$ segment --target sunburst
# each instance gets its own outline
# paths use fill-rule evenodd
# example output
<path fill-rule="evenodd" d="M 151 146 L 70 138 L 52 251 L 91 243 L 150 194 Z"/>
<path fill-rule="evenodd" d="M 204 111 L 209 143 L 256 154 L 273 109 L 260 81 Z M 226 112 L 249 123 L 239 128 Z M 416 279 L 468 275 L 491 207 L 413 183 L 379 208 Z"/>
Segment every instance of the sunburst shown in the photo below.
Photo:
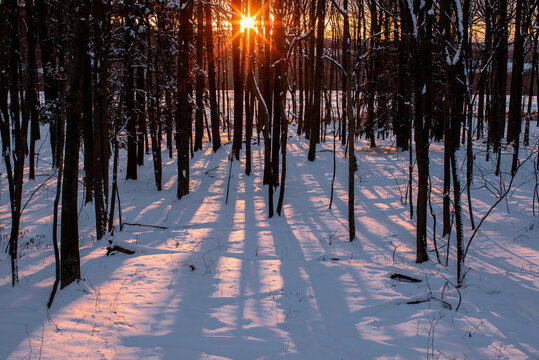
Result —
<path fill-rule="evenodd" d="M 242 16 L 240 20 L 240 27 L 242 32 L 246 30 L 252 30 L 257 31 L 256 28 L 256 21 L 254 17 L 252 17 Z"/>

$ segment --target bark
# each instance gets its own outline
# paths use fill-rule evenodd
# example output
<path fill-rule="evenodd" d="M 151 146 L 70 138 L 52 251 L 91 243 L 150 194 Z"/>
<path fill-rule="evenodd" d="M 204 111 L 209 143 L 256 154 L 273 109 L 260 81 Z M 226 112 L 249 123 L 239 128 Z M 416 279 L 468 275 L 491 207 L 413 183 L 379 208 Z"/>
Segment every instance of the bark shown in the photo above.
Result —
<path fill-rule="evenodd" d="M 203 99 L 203 95 L 205 87 L 205 77 L 203 69 L 203 52 L 204 44 L 203 5 L 201 1 L 197 5 L 196 15 L 197 17 L 196 49 L 196 63 L 198 67 L 196 71 L 195 100 L 196 98 L 195 123 L 195 132 L 194 151 L 202 150 L 203 132 L 203 112 L 205 111 Z"/>
<path fill-rule="evenodd" d="M 433 5 L 431 0 L 425 2 L 425 6 L 417 7 L 415 14 L 410 8 L 407 12 L 407 20 L 414 33 L 412 40 L 413 57 L 412 66 L 412 72 L 415 104 L 414 113 L 414 123 L 416 154 L 418 169 L 417 217 L 416 234 L 416 262 L 421 263 L 428 260 L 427 249 L 427 211 L 429 167 L 429 134 L 432 114 L 430 109 L 432 89 L 431 77 L 432 69 L 431 41 L 432 37 L 432 26 L 434 19 L 434 14 L 429 12 Z M 408 4 L 402 0 L 401 6 L 408 8 Z M 418 24 L 417 28 L 413 29 L 414 24 Z"/>
<path fill-rule="evenodd" d="M 234 11 L 234 15 L 232 15 L 232 55 L 233 77 L 234 99 L 234 120 L 233 153 L 235 158 L 239 160 L 240 151 L 242 148 L 243 124 L 243 76 L 240 70 L 240 45 L 241 41 L 240 24 L 240 20 L 241 0 L 232 0 L 231 4 Z"/>
<path fill-rule="evenodd" d="M 94 202 L 96 221 L 96 234 L 99 241 L 105 234 L 107 226 L 107 211 L 108 167 L 109 161 L 107 111 L 108 107 L 107 94 L 107 53 L 108 47 L 104 38 L 107 28 L 106 4 L 99 0 L 93 0 L 93 6 L 94 20 L 93 24 L 95 48 L 95 82 L 93 102 L 94 111 L 93 116 L 93 164 L 94 162 L 93 187 Z"/>
<path fill-rule="evenodd" d="M 148 65 L 140 63 L 136 70 L 136 84 L 135 97 L 136 101 L 137 137 L 136 141 L 137 145 L 137 165 L 141 167 L 144 163 L 145 145 L 147 141 L 146 116 L 146 86 L 144 72 L 144 69 Z M 145 51 L 141 44 L 143 40 L 138 39 L 139 48 L 138 51 L 142 53 Z M 138 55 L 142 57 L 146 57 L 142 54 Z"/>
<path fill-rule="evenodd" d="M 513 157 L 511 173 L 514 174 L 518 165 L 519 143 L 522 124 L 522 96 L 524 56 L 524 37 L 526 34 L 527 27 L 523 25 L 522 15 L 523 9 L 523 4 L 524 0 L 517 1 L 516 8 L 515 31 L 513 53 L 513 62 L 510 99 L 509 108 L 507 142 L 513 146 Z"/>
<path fill-rule="evenodd" d="M 61 278 L 61 290 L 80 277 L 80 262 L 78 228 L 78 215 L 77 211 L 79 150 L 81 121 L 84 113 L 84 91 L 87 79 L 85 72 L 88 70 L 86 64 L 89 56 L 87 50 L 88 38 L 87 10 L 85 5 L 81 3 L 73 4 L 74 24 L 74 33 L 72 43 L 73 54 L 69 80 L 69 91 L 67 105 L 67 119 L 63 184 L 62 193 L 61 238 L 61 262 L 60 266 Z"/>
<path fill-rule="evenodd" d="M 30 117 L 30 143 L 29 166 L 29 179 L 35 179 L 35 156 L 36 158 L 35 145 L 36 141 L 40 139 L 40 134 L 38 112 L 39 100 L 37 90 L 37 76 L 36 53 L 37 36 L 35 7 L 32 0 L 25 0 L 26 20 L 28 29 L 27 32 L 27 45 L 28 55 L 27 59 L 28 63 L 26 74 L 26 97 L 25 102 L 26 112 Z"/>
<path fill-rule="evenodd" d="M 410 85 L 411 81 L 410 77 L 409 58 L 409 41 L 408 37 L 411 36 L 409 27 L 407 21 L 401 21 L 400 24 L 401 28 L 399 46 L 398 82 L 397 101 L 397 114 L 394 122 L 394 126 L 396 137 L 396 146 L 404 151 L 408 150 L 408 146 L 410 135 L 410 121 L 411 115 L 410 111 L 411 107 L 411 101 L 410 96 L 411 92 Z M 405 12 L 408 10 L 400 3 L 400 13 L 401 19 L 405 19 Z"/>
<path fill-rule="evenodd" d="M 268 115 L 262 121 L 258 120 L 262 127 L 259 131 L 262 130 L 264 138 L 264 167 L 263 184 L 272 184 L 272 167 L 271 154 L 272 150 L 271 137 L 271 117 L 272 111 L 271 76 L 271 28 L 269 7 L 266 7 L 263 13 L 264 35 L 266 40 L 264 44 L 263 59 L 260 64 L 260 74 L 261 92 L 265 105 L 264 109 L 261 102 L 258 110 L 259 116 L 262 116 L 267 109 Z M 270 196 L 269 213 L 273 215 L 273 200 Z"/>
<path fill-rule="evenodd" d="M 287 82 L 287 63 L 285 58 L 287 48 L 286 43 L 284 21 L 284 5 L 282 0 L 278 0 L 275 5 L 275 15 L 274 28 L 275 40 L 274 44 L 277 61 L 275 65 L 274 98 L 274 130 L 273 134 L 274 140 L 273 149 L 274 153 L 279 150 L 278 142 L 280 137 L 282 149 L 281 148 L 282 162 L 282 170 L 279 197 L 276 212 L 281 216 L 284 198 L 286 173 L 286 147 L 288 127 L 288 122 L 285 112 L 285 105 Z M 278 154 L 273 159 L 274 170 L 273 175 L 275 180 L 274 185 L 278 180 Z"/>
<path fill-rule="evenodd" d="M 7 37 L 3 46 L 8 50 L 3 53 L 10 55 L 5 60 L 2 78 L 6 84 L 2 86 L 4 93 L 2 120 L 1 130 L 2 134 L 2 147 L 6 168 L 10 198 L 11 218 L 12 222 L 9 243 L 9 252 L 11 260 L 12 276 L 12 283 L 13 287 L 18 281 L 18 241 L 20 222 L 23 182 L 24 164 L 29 118 L 20 116 L 20 92 L 19 85 L 22 78 L 21 69 L 19 24 L 18 5 L 16 0 L 5 1 L 4 10 L 7 23 L 5 23 Z M 8 91 L 9 93 L 9 111 L 7 105 Z"/>
<path fill-rule="evenodd" d="M 192 24 L 193 0 L 186 0 L 182 2 L 180 13 L 180 28 L 179 35 L 181 44 L 178 59 L 178 102 L 176 112 L 176 141 L 178 172 L 178 177 L 177 198 L 180 199 L 185 195 L 189 193 L 189 143 L 191 123 L 191 116 L 192 110 L 189 101 L 192 92 L 190 78 L 190 64 L 189 60 L 190 46 L 192 38 Z"/>
<path fill-rule="evenodd" d="M 247 175 L 251 175 L 252 165 L 252 144 L 251 146 L 252 138 L 253 123 L 254 107 L 254 100 L 255 94 L 251 92 L 246 85 L 245 92 L 246 122 L 246 148 L 245 171 Z M 247 82 L 249 83 L 253 80 L 249 78 L 253 76 L 254 60 L 254 31 L 251 29 L 246 29 L 247 56 L 246 65 Z M 251 17 L 252 12 L 257 10 L 258 6 L 258 2 L 254 2 L 250 0 L 247 1 L 247 16 Z"/>
<path fill-rule="evenodd" d="M 213 151 L 216 152 L 221 146 L 221 142 L 219 124 L 219 113 L 217 99 L 215 63 L 214 49 L 213 42 L 213 38 L 212 9 L 210 4 L 205 4 L 205 20 L 206 42 L 208 69 L 208 83 L 209 87 L 210 109 Z"/>
<path fill-rule="evenodd" d="M 134 53 L 133 55 L 134 39 L 132 35 L 134 31 L 134 26 L 132 17 L 128 14 L 125 21 L 126 23 L 125 45 L 124 49 L 125 53 L 124 65 L 127 71 L 127 76 L 125 88 L 125 114 L 127 123 L 126 127 L 127 133 L 127 160 L 126 179 L 137 180 L 137 139 L 135 103 L 135 71 L 133 61 Z"/>
<path fill-rule="evenodd" d="M 60 104 L 58 84 L 55 78 L 56 66 L 54 43 L 48 32 L 48 24 L 50 20 L 48 13 L 48 3 L 44 0 L 36 0 L 37 24 L 37 28 L 39 35 L 39 44 L 43 71 L 44 89 L 44 93 L 47 112 L 51 115 L 45 117 L 49 122 L 49 130 L 52 158 L 52 167 L 58 166 L 59 162 L 57 151 L 59 150 L 57 143 L 58 137 L 56 127 L 60 121 Z"/>
<path fill-rule="evenodd" d="M 355 119 L 353 118 L 352 95 L 352 78 L 351 51 L 349 47 L 347 52 L 342 55 L 346 58 L 346 71 L 347 75 L 346 90 L 347 105 L 346 112 L 348 123 L 348 147 L 349 151 L 348 168 L 348 214 L 349 236 L 349 241 L 353 241 L 356 233 L 355 222 L 355 172 L 357 167 L 355 153 Z M 348 14 L 344 14 L 344 20 L 345 24 L 344 29 L 344 42 L 350 42 L 350 33 L 347 31 L 349 22 Z M 347 10 L 347 1 L 345 0 L 345 10 Z"/>
<path fill-rule="evenodd" d="M 316 146 L 320 139 L 320 121 L 321 111 L 320 107 L 321 93 L 321 86 L 323 70 L 323 63 L 322 58 L 324 46 L 325 14 L 325 0 L 318 0 L 317 13 L 317 22 L 316 53 L 314 58 L 315 64 L 313 95 L 313 100 L 311 110 L 310 123 L 311 121 L 310 131 L 308 159 L 310 161 L 314 161 L 316 156 Z"/>
<path fill-rule="evenodd" d="M 148 100 L 149 120 L 151 144 L 151 148 L 154 167 L 154 175 L 156 187 L 158 191 L 162 191 L 162 168 L 161 145 L 161 140 L 158 134 L 158 120 L 160 117 L 160 108 L 159 103 L 160 95 L 159 88 L 160 84 L 156 80 L 154 67 L 156 66 L 156 57 L 150 48 L 148 55 L 149 59 L 153 59 L 153 64 L 148 62 L 147 80 L 148 88 Z"/>
<path fill-rule="evenodd" d="M 531 67 L 531 71 L 529 88 L 528 95 L 527 114 L 526 119 L 525 130 L 523 140 L 524 146 L 529 146 L 530 123 L 532 116 L 532 105 L 535 86 L 536 75 L 537 59 L 537 50 L 538 38 L 537 34 L 533 34 L 533 51 Z"/>
<path fill-rule="evenodd" d="M 508 45 L 507 40 L 508 36 L 507 21 L 507 0 L 499 0 L 496 8 L 493 14 L 494 18 L 493 25 L 494 29 L 493 38 L 495 47 L 494 52 L 493 67 L 492 72 L 494 73 L 493 86 L 493 92 L 491 104 L 491 108 L 489 112 L 489 143 L 493 148 L 493 152 L 499 153 L 501 139 L 504 133 L 505 125 L 506 97 L 507 73 Z M 498 175 L 498 169 L 495 174 Z"/>
<path fill-rule="evenodd" d="M 83 82 L 84 89 L 83 87 L 82 93 L 89 94 L 83 97 L 83 114 L 80 125 L 82 129 L 84 153 L 84 164 L 83 162 L 84 172 L 85 204 L 91 202 L 93 198 L 93 192 L 95 171 L 94 154 L 94 145 L 93 141 L 94 137 L 93 132 L 94 130 L 93 121 L 94 123 L 92 97 L 92 78 L 91 59 L 89 55 L 84 57 Z"/>
<path fill-rule="evenodd" d="M 378 75 L 377 72 L 378 68 L 377 64 L 382 60 L 377 57 L 378 51 L 378 40 L 380 29 L 377 12 L 377 5 L 374 0 L 371 0 L 369 4 L 371 17 L 370 30 L 370 45 L 368 63 L 368 69 L 366 73 L 367 81 L 367 106 L 366 135 L 369 139 L 371 148 L 375 147 L 374 129 L 375 115 L 375 95 L 377 88 L 377 79 Z"/>

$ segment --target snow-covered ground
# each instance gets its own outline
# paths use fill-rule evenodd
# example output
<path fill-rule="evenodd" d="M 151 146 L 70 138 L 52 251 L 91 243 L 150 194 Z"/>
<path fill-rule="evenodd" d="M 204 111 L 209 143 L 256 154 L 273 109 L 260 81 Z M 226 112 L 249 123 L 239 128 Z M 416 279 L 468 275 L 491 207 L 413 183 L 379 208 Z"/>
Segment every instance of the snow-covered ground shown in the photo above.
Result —
<path fill-rule="evenodd" d="M 267 219 L 267 187 L 262 185 L 262 148 L 254 143 L 253 175 L 246 177 L 242 163 L 232 162 L 229 202 L 225 204 L 230 143 L 214 154 L 208 144 L 191 159 L 191 193 L 180 201 L 176 199 L 176 163 L 164 152 L 164 191 L 155 191 L 151 156 L 147 156 L 137 181 L 125 181 L 125 155 L 122 151 L 120 193 L 124 222 L 163 226 L 167 229 L 127 225 L 110 240 L 136 243 L 136 254 L 105 256 L 108 239 L 95 241 L 93 205 L 80 206 L 80 233 L 83 280 L 59 292 L 50 311 L 45 308 L 54 279 L 54 261 L 51 243 L 52 206 L 56 188 L 50 165 L 48 138 L 43 138 L 36 180 L 24 183 L 25 200 L 43 183 L 23 212 L 20 241 L 20 284 L 11 288 L 9 256 L 4 252 L 9 235 L 10 213 L 5 170 L 1 177 L 0 330 L 0 359 L 271 359 L 282 358 L 305 359 L 436 359 L 539 359 L 539 217 L 532 214 L 532 195 L 537 179 L 534 169 L 537 153 L 520 169 L 509 196 L 491 213 L 471 245 L 464 288 L 455 289 L 454 230 L 451 239 L 449 267 L 437 263 L 435 253 L 429 251 L 430 261 L 420 265 L 415 263 L 415 224 L 404 201 L 407 179 L 408 153 L 395 152 L 393 140 L 378 141 L 378 147 L 370 150 L 366 141 L 357 142 L 356 205 L 357 240 L 347 242 L 347 162 L 343 149 L 337 144 L 335 195 L 332 209 L 328 209 L 332 171 L 332 137 L 318 147 L 316 162 L 306 161 L 308 141 L 297 138 L 294 127 L 290 131 L 284 214 Z M 494 161 L 485 162 L 484 144 L 475 143 L 476 163 L 472 194 L 476 225 L 496 199 L 495 195 L 509 180 L 511 148 L 504 150 L 502 181 L 493 175 Z M 437 232 L 441 231 L 441 209 L 443 146 L 435 142 L 431 147 L 432 206 L 437 218 Z M 396 272 L 422 279 L 419 283 L 400 282 L 389 277 Z M 465 239 L 471 235 L 466 196 L 463 200 Z M 436 236 L 445 264 L 446 240 Z M 432 251 L 432 218 L 429 213 L 429 247 Z M 533 144 L 537 143 L 537 130 L 533 124 Z M 522 159 L 533 149 L 523 149 Z M 462 149 L 458 154 L 461 162 L 465 160 Z"/>

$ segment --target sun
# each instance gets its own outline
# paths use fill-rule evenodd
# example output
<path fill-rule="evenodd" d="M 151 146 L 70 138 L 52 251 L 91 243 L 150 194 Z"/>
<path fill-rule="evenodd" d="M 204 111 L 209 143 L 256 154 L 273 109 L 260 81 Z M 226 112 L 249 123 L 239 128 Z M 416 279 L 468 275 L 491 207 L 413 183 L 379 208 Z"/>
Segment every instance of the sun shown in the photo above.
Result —
<path fill-rule="evenodd" d="M 247 29 L 255 30 L 256 32 L 255 25 L 255 19 L 252 17 L 250 17 L 242 16 L 240 23 L 241 31 L 243 31 Z"/>

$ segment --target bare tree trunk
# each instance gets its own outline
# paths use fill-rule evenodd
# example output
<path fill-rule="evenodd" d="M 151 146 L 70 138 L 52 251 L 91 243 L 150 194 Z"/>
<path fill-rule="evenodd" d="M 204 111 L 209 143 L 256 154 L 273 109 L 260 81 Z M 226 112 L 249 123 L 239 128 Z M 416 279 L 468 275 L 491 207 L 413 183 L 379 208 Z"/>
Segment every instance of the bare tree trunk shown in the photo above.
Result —
<path fill-rule="evenodd" d="M 254 108 L 254 99 L 255 95 L 246 85 L 245 92 L 246 124 L 246 148 L 245 171 L 246 175 L 250 175 L 252 170 L 252 147 L 251 143 L 252 139 Z M 247 47 L 246 51 L 247 55 L 246 66 L 247 82 L 252 82 L 249 78 L 253 76 L 254 62 L 254 31 L 248 27 L 246 37 Z M 254 2 L 250 0 L 247 1 L 247 16 L 251 18 L 253 12 L 256 12 L 259 6 L 258 2 Z"/>
<path fill-rule="evenodd" d="M 196 46 L 196 63 L 198 67 L 196 71 L 195 100 L 196 100 L 195 119 L 195 132 L 194 151 L 202 150 L 203 132 L 203 112 L 205 111 L 203 99 L 203 95 L 205 87 L 205 77 L 203 69 L 204 30 L 203 18 L 204 19 L 203 3 L 198 1 L 196 13 L 197 21 Z"/>
<path fill-rule="evenodd" d="M 311 124 L 310 127 L 310 131 L 308 159 L 310 161 L 314 161 L 316 156 L 316 146 L 320 139 L 320 121 L 321 111 L 320 107 L 321 87 L 323 68 L 323 63 L 322 59 L 324 46 L 325 16 L 325 0 L 318 0 L 317 13 L 317 20 L 318 22 L 317 27 L 316 50 L 314 61 L 315 61 L 315 65 L 313 95 L 313 102 L 310 111 L 311 114 L 310 119 Z"/>
<path fill-rule="evenodd" d="M 74 35 L 72 43 L 73 53 L 69 81 L 70 87 L 67 105 L 67 120 L 63 187 L 62 192 L 61 244 L 61 288 L 64 288 L 74 281 L 80 279 L 80 262 L 78 228 L 78 215 L 77 211 L 79 155 L 80 135 L 81 120 L 84 113 L 84 95 L 85 83 L 88 78 L 85 73 L 88 69 L 86 63 L 88 55 L 87 46 L 89 38 L 88 33 L 88 10 L 85 4 L 80 2 L 73 4 L 74 24 Z"/>
<path fill-rule="evenodd" d="M 25 106 L 27 109 L 27 113 L 30 117 L 30 143 L 29 166 L 29 179 L 35 179 L 35 159 L 36 155 L 35 150 L 35 142 L 40 139 L 40 133 L 38 113 L 39 100 L 37 90 L 37 82 L 36 49 L 37 37 L 36 24 L 36 16 L 35 7 L 32 0 L 25 0 L 26 20 L 28 29 L 27 32 L 27 39 L 28 61 L 26 81 L 26 93 Z"/>
<path fill-rule="evenodd" d="M 264 100 L 265 107 L 263 110 L 261 102 L 258 111 L 260 117 L 267 109 L 268 115 L 261 122 L 264 139 L 264 167 L 263 184 L 272 184 L 272 169 L 271 154 L 272 150 L 271 137 L 271 123 L 272 105 L 271 82 L 271 33 L 270 12 L 269 7 L 266 7 L 263 12 L 264 36 L 266 40 L 264 44 L 263 58 L 260 64 L 260 79 L 262 96 Z M 270 218 L 273 214 L 273 200 L 271 195 L 269 201 L 269 210 Z M 273 189 L 269 189 L 269 193 L 273 194 Z"/>
<path fill-rule="evenodd" d="M 415 133 L 416 156 L 418 167 L 417 223 L 416 227 L 416 262 L 421 263 L 428 260 L 427 249 L 427 212 L 429 165 L 429 133 L 431 120 L 430 97 L 432 92 L 431 73 L 432 56 L 431 51 L 432 27 L 434 13 L 429 12 L 433 5 L 431 0 L 426 1 L 416 14 L 411 9 L 409 0 L 401 0 L 401 5 L 407 9 L 406 15 L 413 32 L 412 41 L 413 54 L 412 75 L 414 79 L 415 117 L 414 121 Z M 418 28 L 414 29 L 415 24 L 418 24 Z"/>
<path fill-rule="evenodd" d="M 355 120 L 353 117 L 352 90 L 352 81 L 353 77 L 352 73 L 351 54 L 351 50 L 349 46 L 347 50 L 343 55 L 346 60 L 347 67 L 346 68 L 346 95 L 347 103 L 346 112 L 348 123 L 348 147 L 349 151 L 348 168 L 348 214 L 349 236 L 349 241 L 353 241 L 356 233 L 355 222 L 355 172 L 357 168 L 355 152 Z M 348 12 L 344 16 L 344 24 L 343 41 L 348 43 L 350 41 L 349 22 Z M 344 10 L 348 11 L 348 0 L 344 0 Z"/>
<path fill-rule="evenodd" d="M 151 148 L 154 167 L 154 171 L 155 183 L 158 191 L 162 191 L 162 168 L 161 145 L 161 140 L 158 134 L 158 123 L 160 116 L 160 108 L 159 103 L 160 97 L 159 84 L 157 80 L 157 76 L 154 75 L 156 65 L 156 56 L 150 47 L 148 54 L 147 82 L 147 87 L 148 101 L 147 101 L 149 113 L 149 120 L 151 144 Z"/>
<path fill-rule="evenodd" d="M 93 190 L 95 171 L 94 154 L 95 150 L 93 141 L 94 137 L 93 132 L 94 131 L 93 124 L 94 120 L 92 98 L 92 68 L 90 56 L 84 56 L 84 73 L 85 78 L 83 81 L 84 87 L 81 91 L 85 94 L 90 94 L 83 97 L 83 116 L 80 124 L 83 138 L 82 138 L 84 150 L 84 161 L 83 165 L 84 169 L 84 182 L 85 196 L 84 200 L 85 204 L 90 203 L 93 198 Z"/>
<path fill-rule="evenodd" d="M 125 103 L 127 120 L 127 124 L 126 128 L 128 141 L 127 142 L 127 163 L 126 178 L 136 180 L 137 178 L 137 141 L 136 124 L 135 101 L 135 96 L 134 92 L 135 82 L 133 59 L 133 54 L 134 40 L 132 34 L 134 30 L 133 18 L 128 14 L 125 21 L 126 21 L 125 48 L 124 47 L 125 55 L 124 63 L 127 71 L 127 76 L 125 88 Z"/>
<path fill-rule="evenodd" d="M 538 35 L 533 33 L 533 52 L 532 59 L 530 80 L 528 96 L 527 112 L 523 142 L 524 146 L 528 146 L 529 144 L 530 123 L 532 116 L 532 105 L 535 86 L 535 82 L 537 62 L 537 51 Z"/>
<path fill-rule="evenodd" d="M 137 165 L 140 166 L 144 165 L 145 145 L 147 140 L 146 119 L 146 93 L 146 86 L 143 66 L 147 66 L 143 64 L 141 59 L 136 70 L 136 91 L 135 89 L 136 101 L 137 135 Z M 142 44 L 142 39 L 137 39 L 139 55 L 140 57 L 145 58 L 144 53 L 144 47 Z"/>
<path fill-rule="evenodd" d="M 183 0 L 180 12 L 180 31 L 179 33 L 181 45 L 178 57 L 178 102 L 176 114 L 176 146 L 178 154 L 178 179 L 177 198 L 180 199 L 185 195 L 189 193 L 189 143 L 191 123 L 191 116 L 192 110 L 188 100 L 191 95 L 191 87 L 189 79 L 185 74 L 189 74 L 189 57 L 192 34 L 192 22 L 193 0 Z"/>
<path fill-rule="evenodd" d="M 53 41 L 48 32 L 47 28 L 50 18 L 48 15 L 48 3 L 43 0 L 36 0 L 37 24 L 42 67 L 43 69 L 44 91 L 46 107 L 51 115 L 48 119 L 50 122 L 49 130 L 52 158 L 52 163 L 53 167 L 58 166 L 57 151 L 56 140 L 57 142 L 56 125 L 60 121 L 60 103 L 58 87 L 54 74 L 56 70 L 56 61 Z"/>
<path fill-rule="evenodd" d="M 493 13 L 494 20 L 493 25 L 494 31 L 493 35 L 494 41 L 494 48 L 493 71 L 494 75 L 493 88 L 493 96 L 489 113 L 489 136 L 488 141 L 493 147 L 493 152 L 498 154 L 498 159 L 500 156 L 500 143 L 504 133 L 505 125 L 506 97 L 507 71 L 507 60 L 508 56 L 507 39 L 508 35 L 507 22 L 507 0 L 499 0 Z M 495 174 L 499 175 L 499 168 L 497 165 Z"/>
<path fill-rule="evenodd" d="M 107 111 L 108 107 L 107 94 L 107 72 L 108 68 L 107 59 L 108 46 L 104 38 L 108 25 L 105 4 L 99 0 L 93 1 L 95 57 L 95 89 L 93 98 L 94 116 L 93 123 L 94 127 L 93 132 L 93 149 L 94 159 L 93 189 L 96 220 L 96 231 L 97 239 L 101 239 L 105 234 L 107 227 L 107 209 L 108 167 L 109 161 Z"/>
<path fill-rule="evenodd" d="M 9 54 L 8 59 L 3 59 L 7 64 L 3 70 L 4 80 L 7 84 L 2 87 L 6 93 L 1 125 L 3 153 L 8 180 L 12 223 L 9 242 L 9 252 L 11 260 L 12 276 L 12 283 L 13 287 L 18 281 L 18 241 L 20 222 L 23 182 L 25 152 L 27 145 L 27 138 L 29 118 L 20 116 L 20 91 L 19 87 L 22 77 L 20 63 L 20 44 L 18 6 L 17 1 L 11 0 L 5 2 L 3 11 L 7 14 L 2 21 L 7 21 L 6 26 L 7 33 L 5 54 Z M 9 89 L 9 113 L 7 105 L 7 89 Z M 14 146 L 10 144 L 13 138 Z M 11 162 L 13 158 L 13 168 Z"/>
<path fill-rule="evenodd" d="M 215 152 L 221 147 L 221 142 L 219 124 L 219 113 L 216 92 L 216 83 L 215 62 L 213 40 L 213 26 L 211 18 L 212 9 L 210 4 L 205 4 L 205 16 L 206 45 L 207 51 L 208 73 L 209 92 L 210 104 L 210 110 L 212 133 L 212 137 L 213 151 Z"/>
<path fill-rule="evenodd" d="M 523 24 L 522 13 L 524 0 L 516 2 L 516 7 L 515 32 L 514 39 L 512 76 L 508 123 L 507 142 L 513 146 L 513 158 L 511 172 L 513 175 L 515 173 L 518 165 L 518 159 L 520 140 L 520 136 L 522 124 L 522 91 L 523 79 L 524 55 L 524 38 L 527 32 L 527 24 Z"/>
<path fill-rule="evenodd" d="M 235 9 L 234 15 L 232 15 L 232 56 L 233 76 L 234 98 L 234 124 L 233 149 L 233 153 L 236 159 L 239 160 L 240 151 L 242 148 L 243 124 L 243 75 L 240 70 L 240 45 L 241 41 L 240 20 L 241 0 L 232 0 L 231 4 L 233 9 Z"/>
<path fill-rule="evenodd" d="M 276 212 L 281 216 L 284 198 L 286 173 L 286 149 L 288 126 L 288 121 L 285 112 L 285 104 L 287 84 L 287 63 L 285 58 L 287 49 L 286 46 L 285 30 L 283 22 L 284 20 L 284 7 L 283 0 L 278 0 L 275 4 L 275 18 L 278 20 L 274 22 L 275 52 L 278 61 L 275 65 L 274 92 L 274 130 L 273 134 L 274 138 L 274 144 L 273 148 L 274 152 L 280 148 L 274 145 L 281 139 L 282 170 L 279 197 Z M 274 184 L 278 181 L 278 156 L 273 158 L 274 164 L 274 169 L 273 176 L 275 181 Z M 282 133 L 277 132 L 280 128 Z"/>

